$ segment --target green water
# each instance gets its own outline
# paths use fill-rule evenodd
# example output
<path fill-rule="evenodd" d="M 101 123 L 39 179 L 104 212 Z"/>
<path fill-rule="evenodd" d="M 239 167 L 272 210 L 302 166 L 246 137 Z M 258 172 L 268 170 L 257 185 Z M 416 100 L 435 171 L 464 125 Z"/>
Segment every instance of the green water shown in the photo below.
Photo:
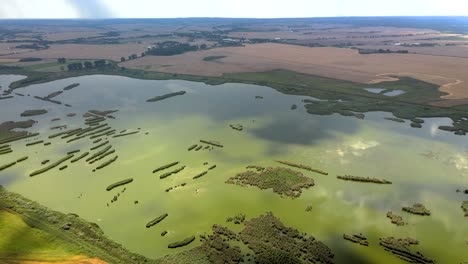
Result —
<path fill-rule="evenodd" d="M 0 165 L 28 154 L 28 160 L 0 173 L 0 184 L 11 190 L 61 212 L 73 212 L 90 221 L 98 223 L 107 235 L 132 251 L 153 258 L 182 251 L 199 245 L 198 241 L 179 249 L 167 249 L 168 243 L 210 231 L 211 224 L 222 224 L 238 231 L 242 227 L 226 222 L 228 216 L 245 213 L 249 219 L 271 210 L 286 225 L 315 236 L 332 248 L 337 263 L 406 263 L 378 246 L 378 237 L 413 237 L 421 242 L 415 249 L 439 263 L 457 263 L 468 260 L 468 225 L 460 206 L 468 196 L 455 190 L 468 188 L 468 138 L 437 130 L 437 126 L 450 124 L 450 119 L 427 119 L 420 129 L 382 119 L 392 115 L 387 113 L 367 113 L 364 120 L 338 116 L 319 116 L 307 114 L 301 101 L 307 97 L 283 95 L 268 87 L 239 84 L 213 86 L 182 81 L 151 81 L 112 76 L 86 76 L 30 86 L 16 91 L 27 96 L 0 101 L 0 122 L 24 120 L 19 114 L 27 109 L 48 109 L 48 114 L 31 118 L 39 122 L 27 131 L 41 133 L 39 137 L 12 143 L 14 153 L 0 156 Z M 71 164 L 63 171 L 55 169 L 32 178 L 28 174 L 40 167 L 43 159 L 58 160 L 72 150 L 89 151 L 93 140 L 85 139 L 69 143 L 59 138 L 51 139 L 52 145 L 25 146 L 26 142 L 42 139 L 58 131 L 49 129 L 53 126 L 66 125 L 70 128 L 84 127 L 82 114 L 91 109 L 104 110 L 120 110 L 107 123 L 117 130 L 137 131 L 141 127 L 139 134 L 109 139 L 119 157 L 116 162 L 101 170 L 92 173 L 97 164 L 89 165 L 83 161 Z M 296 199 L 281 197 L 269 190 L 225 184 L 226 179 L 245 170 L 246 165 L 277 166 L 273 160 L 286 160 L 304 164 L 329 172 L 328 176 L 303 172 L 315 180 L 315 186 L 306 190 Z M 392 185 L 379 185 L 340 181 L 335 176 L 346 174 L 381 178 L 393 181 Z M 182 172 L 162 180 L 151 170 L 174 161 L 187 166 Z M 81 85 L 54 98 L 72 106 L 58 105 L 37 100 L 32 96 L 45 96 L 72 83 Z M 198 143 L 200 139 L 218 140 L 225 146 L 209 151 L 186 151 L 190 145 Z M 431 216 L 417 216 L 402 212 L 400 208 L 417 202 L 422 203 L 432 212 Z M 363 247 L 343 240 L 342 234 L 363 233 L 369 237 L 370 247 Z M 123 187 L 106 192 L 107 185 L 128 178 L 134 179 L 114 204 L 109 202 Z M 144 102 L 151 97 L 181 90 L 188 92 L 184 95 L 152 103 Z M 385 213 L 390 210 L 402 216 L 408 225 L 399 227 L 391 224 Z M 146 223 L 165 212 L 170 216 L 152 228 L 146 229 Z M 218 167 L 196 181 L 191 178 L 215 163 Z M 0 85 L 5 87 L 19 76 L 0 76 Z M 184 182 L 188 184 L 168 193 L 164 189 Z M 228 124 L 242 124 L 245 129 L 241 132 L 231 129 Z M 300 106 L 295 110 L 290 110 L 292 103 Z M 304 211 L 309 204 L 313 207 L 311 212 Z M 165 237 L 159 236 L 163 230 L 169 231 Z M 67 113 L 77 113 L 76 117 L 67 117 Z M 265 99 L 254 99 L 259 94 Z M 50 122 L 55 117 L 61 121 Z"/>

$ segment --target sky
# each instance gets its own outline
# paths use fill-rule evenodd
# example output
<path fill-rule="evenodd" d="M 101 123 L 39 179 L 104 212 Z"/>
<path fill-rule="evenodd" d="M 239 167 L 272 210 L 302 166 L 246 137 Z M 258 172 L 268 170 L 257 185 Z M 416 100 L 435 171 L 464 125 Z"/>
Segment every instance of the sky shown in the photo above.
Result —
<path fill-rule="evenodd" d="M 262 18 L 293 17 L 325 17 L 348 16 L 468 16 L 468 0 L 0 0 L 0 18 L 162 18 L 185 17 L 239 17 Z"/>

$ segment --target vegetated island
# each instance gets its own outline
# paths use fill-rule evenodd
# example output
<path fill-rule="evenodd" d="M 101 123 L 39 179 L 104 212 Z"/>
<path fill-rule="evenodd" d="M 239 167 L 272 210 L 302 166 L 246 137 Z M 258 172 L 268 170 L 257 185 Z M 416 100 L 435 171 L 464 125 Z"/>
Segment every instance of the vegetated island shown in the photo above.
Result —
<path fill-rule="evenodd" d="M 168 215 L 167 213 L 164 214 L 152 220 L 146 224 L 146 227 L 149 228 L 157 224 L 165 219 Z"/>
<path fill-rule="evenodd" d="M 398 226 L 402 226 L 407 224 L 403 219 L 401 216 L 395 214 L 391 211 L 389 211 L 386 216 L 390 219 L 392 224 L 394 224 Z"/>
<path fill-rule="evenodd" d="M 462 205 L 461 206 L 462 210 L 463 210 L 465 218 L 466 217 L 468 217 L 468 201 L 463 201 Z"/>
<path fill-rule="evenodd" d="M 178 160 L 177 162 L 173 162 L 166 165 L 164 165 L 155 169 L 154 169 L 152 173 L 156 173 L 156 172 L 164 170 L 174 166 L 180 163 L 179 162 Z"/>
<path fill-rule="evenodd" d="M 185 246 L 191 243 L 195 240 L 195 236 L 191 236 L 183 240 L 171 243 L 168 246 L 168 248 L 176 248 Z"/>
<path fill-rule="evenodd" d="M 346 176 L 337 176 L 337 178 L 342 180 L 349 181 L 353 181 L 370 183 L 385 184 L 391 184 L 393 183 L 384 179 L 380 179 L 367 177 L 354 176 L 348 175 L 344 175 Z"/>
<path fill-rule="evenodd" d="M 7 143 L 6 141 L 9 139 L 27 135 L 29 133 L 25 131 L 15 131 L 15 129 L 24 129 L 32 127 L 36 122 L 37 121 L 32 120 L 28 120 L 26 121 L 17 121 L 19 122 L 10 121 L 4 122 L 0 124 L 0 144 Z"/>
<path fill-rule="evenodd" d="M 63 90 L 67 91 L 79 86 L 81 84 L 77 83 L 76 83 L 69 85 L 63 88 Z"/>
<path fill-rule="evenodd" d="M 160 260 L 162 264 L 170 264 L 174 263 L 181 264 L 204 263 L 240 263 L 244 262 L 251 263 L 316 263 L 329 264 L 333 263 L 334 255 L 328 246 L 315 238 L 290 227 L 286 227 L 281 221 L 270 212 L 265 214 L 241 223 L 245 226 L 240 232 L 236 232 L 226 227 L 216 224 L 212 226 L 212 233 L 200 235 L 201 245 L 185 251 L 164 257 Z M 244 252 L 240 249 L 239 244 L 244 245 L 254 254 Z"/>
<path fill-rule="evenodd" d="M 63 158 L 41 169 L 35 171 L 29 174 L 31 175 L 28 175 L 32 177 L 41 174 L 48 171 L 49 170 L 58 166 L 62 163 L 70 159 L 74 156 L 73 154 L 69 154 Z"/>
<path fill-rule="evenodd" d="M 324 175 L 328 175 L 328 173 L 324 171 L 312 168 L 312 167 L 305 165 L 295 163 L 286 161 L 284 161 L 277 160 L 275 161 L 281 164 L 289 166 L 306 170 L 318 173 Z"/>
<path fill-rule="evenodd" d="M 172 174 L 176 174 L 185 169 L 185 166 L 182 166 L 172 171 L 165 173 L 159 176 L 161 177 L 158 178 L 162 179 L 166 178 L 172 175 Z"/>
<path fill-rule="evenodd" d="M 423 255 L 418 251 L 415 253 L 411 251 L 410 246 L 420 244 L 417 240 L 411 238 L 399 239 L 392 237 L 388 237 L 384 238 L 380 238 L 379 244 L 385 248 L 388 251 L 396 255 L 402 259 L 408 262 L 415 263 L 434 263 L 434 261 L 428 258 Z"/>
<path fill-rule="evenodd" d="M 187 92 L 185 91 L 178 91 L 180 92 L 175 92 L 159 96 L 154 97 L 147 100 L 145 101 L 148 102 L 154 102 L 166 99 L 172 97 L 176 96 L 183 95 Z"/>
<path fill-rule="evenodd" d="M 133 182 L 133 178 L 128 178 L 130 179 L 126 179 L 115 183 L 110 185 L 105 189 L 108 191 L 110 191 L 115 188 L 121 186 L 128 184 L 132 182 Z"/>
<path fill-rule="evenodd" d="M 360 234 L 355 234 L 351 235 L 343 234 L 343 238 L 346 240 L 353 242 L 353 243 L 357 243 L 364 246 L 368 246 L 369 244 L 368 240 L 367 239 L 364 235 Z"/>
<path fill-rule="evenodd" d="M 238 131 L 242 131 L 243 129 L 243 125 L 239 124 L 230 124 L 229 126 L 233 129 Z"/>
<path fill-rule="evenodd" d="M 203 143 L 214 146 L 222 148 L 223 146 L 220 142 L 212 140 L 200 140 L 201 143 Z"/>
<path fill-rule="evenodd" d="M 22 117 L 27 117 L 41 115 L 46 114 L 48 111 L 44 109 L 40 109 L 36 110 L 26 110 L 23 112 L 21 114 Z"/>
<path fill-rule="evenodd" d="M 208 57 L 204 57 L 203 60 L 204 61 L 215 61 L 228 57 L 226 56 L 206 56 Z"/>
<path fill-rule="evenodd" d="M 420 215 L 427 215 L 427 216 L 431 215 L 431 212 L 423 205 L 419 203 L 416 203 L 412 205 L 414 206 L 407 207 L 403 207 L 402 210 L 409 213 Z"/>
<path fill-rule="evenodd" d="M 247 186 L 248 185 L 255 186 L 261 189 L 273 189 L 273 192 L 283 195 L 289 196 L 293 198 L 299 197 L 302 193 L 302 189 L 306 189 L 314 185 L 314 180 L 305 176 L 301 173 L 287 168 L 277 167 L 276 168 L 270 167 L 258 172 L 248 171 L 240 173 L 228 179 L 225 183 L 243 186 Z"/>

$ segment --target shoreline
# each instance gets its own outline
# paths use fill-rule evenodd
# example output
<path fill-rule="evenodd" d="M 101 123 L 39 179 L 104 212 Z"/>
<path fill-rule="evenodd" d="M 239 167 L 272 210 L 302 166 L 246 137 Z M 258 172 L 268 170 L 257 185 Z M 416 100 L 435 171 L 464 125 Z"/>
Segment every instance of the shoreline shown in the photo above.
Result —
<path fill-rule="evenodd" d="M 438 102 L 443 102 L 442 97 L 447 94 L 439 91 L 438 85 L 432 84 L 407 77 L 400 77 L 398 81 L 381 83 L 379 85 L 388 90 L 397 89 L 403 89 L 405 93 L 395 97 L 391 97 L 376 93 L 370 93 L 365 90 L 369 85 L 305 74 L 284 70 L 277 70 L 266 72 L 260 72 L 233 74 L 225 74 L 221 77 L 211 77 L 175 74 L 121 68 L 113 61 L 107 68 L 98 69 L 58 72 L 40 72 L 28 70 L 20 67 L 14 67 L 0 66 L 0 75 L 9 74 L 27 76 L 26 78 L 11 83 L 9 87 L 10 91 L 35 84 L 44 83 L 76 77 L 99 75 L 119 76 L 143 80 L 178 80 L 204 83 L 208 85 L 219 85 L 231 83 L 256 85 L 268 87 L 287 95 L 309 96 L 325 100 L 321 103 L 305 100 L 304 105 L 310 114 L 327 115 L 335 114 L 359 116 L 365 117 L 363 113 L 379 111 L 392 113 L 396 118 L 408 120 L 416 118 L 444 117 L 452 119 L 452 133 L 468 132 L 468 105 L 461 105 L 445 107 L 433 105 Z"/>

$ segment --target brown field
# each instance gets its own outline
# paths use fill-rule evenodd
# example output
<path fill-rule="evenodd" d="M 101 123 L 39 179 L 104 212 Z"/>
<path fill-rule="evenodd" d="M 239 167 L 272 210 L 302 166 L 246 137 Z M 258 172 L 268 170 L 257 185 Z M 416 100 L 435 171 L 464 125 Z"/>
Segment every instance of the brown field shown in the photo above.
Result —
<path fill-rule="evenodd" d="M 385 76 L 392 75 L 408 76 L 440 85 L 442 90 L 450 94 L 444 98 L 449 99 L 459 99 L 468 98 L 468 59 L 414 54 L 383 54 L 361 55 L 355 50 L 340 48 L 313 48 L 280 44 L 256 44 L 243 47 L 231 47 L 214 49 L 167 57 L 149 56 L 120 64 L 125 67 L 145 69 L 164 72 L 210 76 L 220 76 L 225 73 L 250 72 L 268 71 L 275 69 L 284 69 L 332 78 L 364 83 L 373 83 L 389 79 Z M 228 56 L 220 60 L 207 62 L 202 59 L 207 56 Z"/>
<path fill-rule="evenodd" d="M 32 51 L 28 49 L 16 49 L 15 46 L 25 44 L 32 44 L 30 43 L 0 43 L 0 55 L 11 54 L 18 53 L 22 53 Z"/>
<path fill-rule="evenodd" d="M 62 40 L 66 40 L 80 38 L 85 38 L 101 36 L 100 32 L 101 33 L 105 33 L 104 32 L 91 31 L 87 30 L 89 31 L 78 31 L 72 32 L 74 31 L 64 32 L 47 32 L 41 35 L 43 39 L 53 41 Z"/>
<path fill-rule="evenodd" d="M 345 25 L 341 26 L 334 25 L 324 29 L 322 25 L 292 29 L 282 27 L 266 29 L 264 32 L 259 31 L 255 32 L 233 32 L 228 35 L 231 37 L 258 38 L 264 38 L 271 39 L 275 38 L 305 40 L 322 40 L 331 39 L 345 41 L 372 43 L 377 42 L 381 42 L 390 40 L 401 41 L 405 40 L 410 41 L 417 39 L 450 36 L 449 34 L 442 34 L 436 31 L 431 30 L 404 28 L 382 27 L 373 27 L 351 28 Z"/>
<path fill-rule="evenodd" d="M 60 45 L 51 45 L 49 49 L 29 52 L 25 53 L 8 55 L 1 58 L 12 58 L 16 59 L 30 57 L 37 57 L 47 59 L 53 59 L 62 57 L 70 59 L 106 59 L 120 61 L 121 56 L 126 57 L 134 53 L 139 55 L 147 48 L 148 44 L 126 44 L 104 45 L 90 45 L 68 44 L 64 44 Z"/>

